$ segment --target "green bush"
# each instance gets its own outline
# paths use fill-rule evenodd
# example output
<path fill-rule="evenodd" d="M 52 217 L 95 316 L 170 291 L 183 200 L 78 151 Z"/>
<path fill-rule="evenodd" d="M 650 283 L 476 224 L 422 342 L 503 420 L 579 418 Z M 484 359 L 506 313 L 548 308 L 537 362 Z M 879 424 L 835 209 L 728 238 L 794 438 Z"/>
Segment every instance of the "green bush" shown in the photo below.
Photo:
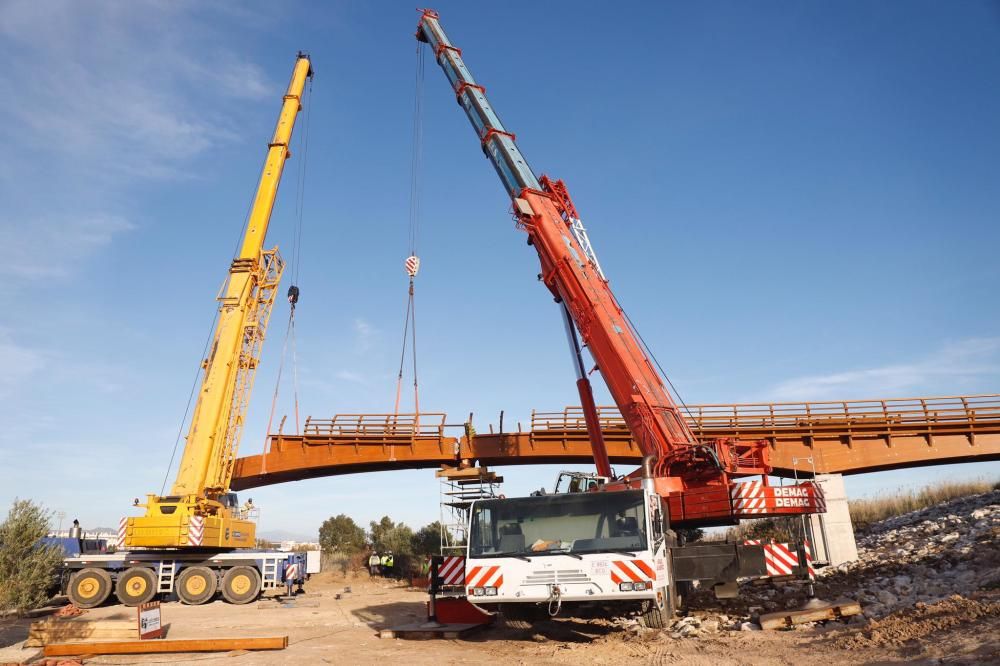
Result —
<path fill-rule="evenodd" d="M 57 546 L 39 544 L 40 540 L 48 534 L 50 514 L 42 507 L 29 500 L 15 500 L 6 518 L 0 525 L 0 610 L 13 610 L 17 615 L 41 606 L 49 600 L 48 591 L 52 586 L 57 568 L 63 556 L 63 550 Z"/>

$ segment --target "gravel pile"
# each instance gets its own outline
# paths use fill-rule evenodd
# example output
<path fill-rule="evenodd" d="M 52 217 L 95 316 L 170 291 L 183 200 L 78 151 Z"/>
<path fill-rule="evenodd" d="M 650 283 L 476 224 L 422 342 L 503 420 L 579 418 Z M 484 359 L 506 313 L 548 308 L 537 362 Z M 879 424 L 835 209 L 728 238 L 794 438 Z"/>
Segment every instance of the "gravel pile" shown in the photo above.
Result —
<path fill-rule="evenodd" d="M 979 591 L 1000 589 L 1000 489 L 984 494 L 956 499 L 937 506 L 888 519 L 857 535 L 859 555 L 858 561 L 820 570 L 815 589 L 817 596 L 828 601 L 844 598 L 861 601 L 864 615 L 851 617 L 850 625 L 867 625 L 869 618 L 881 618 L 903 609 L 919 609 L 960 596 L 976 596 Z M 674 621 L 664 633 L 675 639 L 691 638 L 723 632 L 759 630 L 758 615 L 781 610 L 801 608 L 809 599 L 806 585 L 798 581 L 743 581 L 739 599 L 717 600 L 709 590 L 697 590 L 689 599 L 691 609 L 689 615 Z"/>
<path fill-rule="evenodd" d="M 1000 489 L 991 492 L 950 501 L 941 505 L 885 520 L 858 537 L 859 560 L 823 571 L 817 589 L 821 595 L 846 596 L 861 601 L 867 617 L 881 617 L 900 609 L 911 607 L 918 603 L 929 604 L 940 602 L 954 594 L 966 596 L 976 591 L 1000 588 Z"/>

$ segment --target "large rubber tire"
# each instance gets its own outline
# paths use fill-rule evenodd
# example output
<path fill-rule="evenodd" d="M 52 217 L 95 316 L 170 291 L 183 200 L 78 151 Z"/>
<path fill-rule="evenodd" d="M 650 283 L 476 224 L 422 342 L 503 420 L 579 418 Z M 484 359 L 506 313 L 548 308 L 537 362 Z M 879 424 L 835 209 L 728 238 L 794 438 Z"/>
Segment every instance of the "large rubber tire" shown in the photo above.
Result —
<path fill-rule="evenodd" d="M 666 627 L 668 622 L 667 613 L 659 608 L 654 601 L 645 601 L 642 606 L 641 613 L 641 622 L 646 628 L 653 629 L 662 629 Z"/>
<path fill-rule="evenodd" d="M 103 569 L 91 568 L 86 568 L 71 575 L 67 591 L 67 595 L 72 603 L 79 608 L 87 609 L 96 607 L 103 603 L 111 594 L 113 587 L 112 579 L 109 573 Z"/>
<path fill-rule="evenodd" d="M 181 602 L 188 605 L 200 605 L 210 601 L 218 590 L 218 580 L 215 572 L 206 567 L 196 566 L 183 569 L 179 575 L 175 586 L 175 590 Z"/>
<path fill-rule="evenodd" d="M 127 606 L 138 606 L 151 600 L 157 595 L 157 577 L 151 569 L 144 567 L 133 567 L 119 574 L 115 588 L 115 593 L 120 602 Z"/>
<path fill-rule="evenodd" d="M 519 604 L 503 604 L 500 611 L 503 621 L 503 625 L 510 629 L 521 631 L 528 631 L 534 628 L 535 624 L 542 619 L 540 614 L 536 609 L 532 608 L 519 607 Z"/>
<path fill-rule="evenodd" d="M 261 580 L 259 574 L 254 568 L 246 566 L 239 566 L 226 571 L 222 581 L 222 594 L 226 601 L 235 604 L 245 604 L 254 601 L 261 592 Z"/>

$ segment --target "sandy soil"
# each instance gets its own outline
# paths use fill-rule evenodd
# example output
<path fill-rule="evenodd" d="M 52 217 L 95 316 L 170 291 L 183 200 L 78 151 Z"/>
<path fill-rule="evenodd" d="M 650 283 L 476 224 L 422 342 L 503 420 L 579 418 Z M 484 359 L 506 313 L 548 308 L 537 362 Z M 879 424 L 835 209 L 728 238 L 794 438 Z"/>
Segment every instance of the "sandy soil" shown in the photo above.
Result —
<path fill-rule="evenodd" d="M 673 664 L 801 664 L 952 663 L 1000 663 L 1000 593 L 993 592 L 974 600 L 958 598 L 896 614 L 864 626 L 836 624 L 776 632 L 726 632 L 690 639 L 672 639 L 666 632 L 628 630 L 618 623 L 607 621 L 558 620 L 539 624 L 533 633 L 519 633 L 501 628 L 487 628 L 460 640 L 410 640 L 377 638 L 378 628 L 424 620 L 426 594 L 381 580 L 335 578 L 323 573 L 308 583 L 307 592 L 290 605 L 267 599 L 245 606 L 234 606 L 218 601 L 194 608 L 168 602 L 162 607 L 170 638 L 196 638 L 289 635 L 289 648 L 280 652 L 235 653 L 130 657 L 101 656 L 87 659 L 86 664 L 286 664 L 395 664 L 420 665 L 457 663 L 474 664 L 611 664 L 634 663 Z M 39 649 L 21 649 L 29 621 L 0 620 L 0 662 L 22 663 L 38 659 Z M 134 618 L 134 611 L 115 604 L 86 612 L 87 619 Z"/>

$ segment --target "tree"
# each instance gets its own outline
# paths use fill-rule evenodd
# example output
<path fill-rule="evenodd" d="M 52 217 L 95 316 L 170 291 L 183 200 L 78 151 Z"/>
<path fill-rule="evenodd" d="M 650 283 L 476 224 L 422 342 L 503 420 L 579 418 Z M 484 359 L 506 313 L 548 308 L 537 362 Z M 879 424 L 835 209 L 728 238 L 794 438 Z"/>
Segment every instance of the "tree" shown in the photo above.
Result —
<path fill-rule="evenodd" d="M 421 558 L 425 558 L 434 555 L 439 554 L 440 550 L 441 525 L 439 521 L 435 521 L 419 529 L 413 536 L 413 549 L 415 554 Z"/>
<path fill-rule="evenodd" d="M 370 526 L 370 539 L 377 553 L 383 553 L 391 552 L 393 556 L 396 575 L 407 575 L 414 570 L 415 559 L 414 554 L 414 534 L 411 528 L 402 523 L 395 523 L 386 515 L 379 522 L 371 521 Z"/>
<path fill-rule="evenodd" d="M 17 615 L 43 605 L 49 598 L 48 592 L 55 581 L 55 573 L 63 555 L 62 549 L 56 545 L 43 545 L 39 541 L 47 535 L 50 527 L 50 514 L 41 506 L 29 500 L 15 500 L 6 518 L 0 525 L 0 610 L 13 610 Z"/>
<path fill-rule="evenodd" d="M 366 545 L 365 531 L 355 523 L 353 519 L 344 514 L 340 514 L 324 521 L 319 531 L 319 540 L 322 551 L 350 554 L 354 554 L 364 549 Z"/>

